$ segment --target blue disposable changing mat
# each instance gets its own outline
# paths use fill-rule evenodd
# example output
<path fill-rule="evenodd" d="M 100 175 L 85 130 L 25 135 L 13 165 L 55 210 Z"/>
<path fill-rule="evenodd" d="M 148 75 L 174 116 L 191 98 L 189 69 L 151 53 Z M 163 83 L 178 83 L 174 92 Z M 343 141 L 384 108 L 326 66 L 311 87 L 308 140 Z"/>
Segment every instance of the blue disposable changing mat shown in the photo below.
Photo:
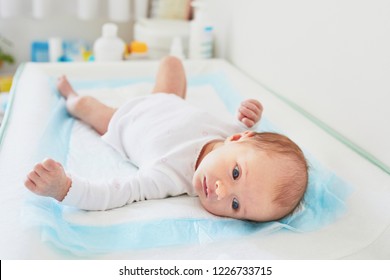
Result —
<path fill-rule="evenodd" d="M 263 234 L 281 230 L 300 232 L 312 231 L 332 222 L 346 210 L 345 201 L 351 189 L 349 185 L 331 171 L 326 169 L 305 150 L 305 155 L 309 163 L 309 185 L 300 209 L 293 214 L 278 221 L 262 223 L 245 221 L 223 218 L 201 219 L 189 217 L 183 218 L 173 218 L 128 222 L 113 225 L 101 226 L 95 226 L 72 223 L 63 218 L 64 207 L 52 199 L 30 195 L 26 203 L 29 220 L 38 224 L 41 229 L 43 239 L 53 244 L 58 248 L 79 256 L 84 256 L 129 250 L 141 249 L 175 245 L 201 243 L 223 240 L 255 234 Z M 66 166 L 66 160 L 69 147 L 69 141 L 74 120 L 66 111 L 65 103 L 55 88 L 53 82 L 53 91 L 58 97 L 46 130 L 42 138 L 37 158 L 52 157 Z M 205 75 L 190 77 L 188 81 L 188 86 L 211 85 L 230 112 L 234 114 L 242 99 L 240 95 L 231 85 L 223 73 L 214 73 Z M 153 82 L 152 78 L 146 77 L 142 79 L 131 79 L 90 81 L 71 81 L 73 86 L 77 90 L 104 87 L 119 87 L 142 82 Z M 258 131 L 281 131 L 264 117 L 260 123 L 254 129 Z"/>

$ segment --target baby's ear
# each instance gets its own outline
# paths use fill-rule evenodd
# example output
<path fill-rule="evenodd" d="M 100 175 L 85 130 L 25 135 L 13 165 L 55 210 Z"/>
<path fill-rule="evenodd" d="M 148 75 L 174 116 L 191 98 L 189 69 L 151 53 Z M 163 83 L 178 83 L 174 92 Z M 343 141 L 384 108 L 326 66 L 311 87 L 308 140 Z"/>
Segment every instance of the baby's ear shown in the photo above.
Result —
<path fill-rule="evenodd" d="M 243 136 L 246 137 L 248 137 L 249 138 L 254 136 L 255 134 L 255 132 L 253 131 L 248 130 L 244 132 L 243 131 Z"/>
<path fill-rule="evenodd" d="M 238 141 L 240 138 L 241 140 L 242 134 L 240 133 L 232 135 L 226 139 L 230 142 Z"/>

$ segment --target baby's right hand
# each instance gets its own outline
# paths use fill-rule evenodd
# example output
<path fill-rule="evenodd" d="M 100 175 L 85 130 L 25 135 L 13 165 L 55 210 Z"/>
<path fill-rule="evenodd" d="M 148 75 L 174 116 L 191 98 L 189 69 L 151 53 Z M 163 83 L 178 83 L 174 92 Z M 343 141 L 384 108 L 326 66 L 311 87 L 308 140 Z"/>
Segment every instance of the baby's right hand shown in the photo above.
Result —
<path fill-rule="evenodd" d="M 27 176 L 27 178 L 24 184 L 31 191 L 38 195 L 52 197 L 59 201 L 63 200 L 68 192 L 71 186 L 71 180 L 66 174 L 61 164 L 51 159 L 47 159 L 40 163 L 36 164 L 31 172 Z"/>

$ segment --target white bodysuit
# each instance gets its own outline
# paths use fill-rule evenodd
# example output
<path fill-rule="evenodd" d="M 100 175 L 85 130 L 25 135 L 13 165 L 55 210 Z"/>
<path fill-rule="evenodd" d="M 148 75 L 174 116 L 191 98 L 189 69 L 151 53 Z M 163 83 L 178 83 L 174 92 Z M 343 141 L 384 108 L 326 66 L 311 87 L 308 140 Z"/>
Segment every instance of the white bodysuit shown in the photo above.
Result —
<path fill-rule="evenodd" d="M 71 174 L 72 185 L 62 203 L 68 205 L 87 210 L 103 210 L 119 207 L 131 202 L 149 199 L 156 199 L 185 194 L 192 196 L 196 195 L 191 181 L 195 171 L 195 164 L 204 145 L 211 141 L 218 139 L 222 140 L 231 135 L 243 131 L 247 128 L 239 122 L 224 121 L 198 108 L 194 107 L 179 97 L 173 94 L 158 93 L 134 99 L 130 101 L 116 111 L 111 120 L 106 134 L 101 138 L 139 168 L 136 174 L 125 178 L 111 180 L 107 182 L 93 182 Z"/>

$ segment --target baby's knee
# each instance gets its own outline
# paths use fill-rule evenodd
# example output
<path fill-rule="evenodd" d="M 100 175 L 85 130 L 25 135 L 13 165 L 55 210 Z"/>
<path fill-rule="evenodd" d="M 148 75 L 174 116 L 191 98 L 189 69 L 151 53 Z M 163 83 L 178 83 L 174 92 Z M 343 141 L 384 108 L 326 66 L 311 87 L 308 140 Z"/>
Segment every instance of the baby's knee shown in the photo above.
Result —
<path fill-rule="evenodd" d="M 182 64 L 181 60 L 174 56 L 168 56 L 170 55 L 166 56 L 161 60 L 161 64 L 165 66 L 172 67 L 181 67 L 182 65 Z"/>

